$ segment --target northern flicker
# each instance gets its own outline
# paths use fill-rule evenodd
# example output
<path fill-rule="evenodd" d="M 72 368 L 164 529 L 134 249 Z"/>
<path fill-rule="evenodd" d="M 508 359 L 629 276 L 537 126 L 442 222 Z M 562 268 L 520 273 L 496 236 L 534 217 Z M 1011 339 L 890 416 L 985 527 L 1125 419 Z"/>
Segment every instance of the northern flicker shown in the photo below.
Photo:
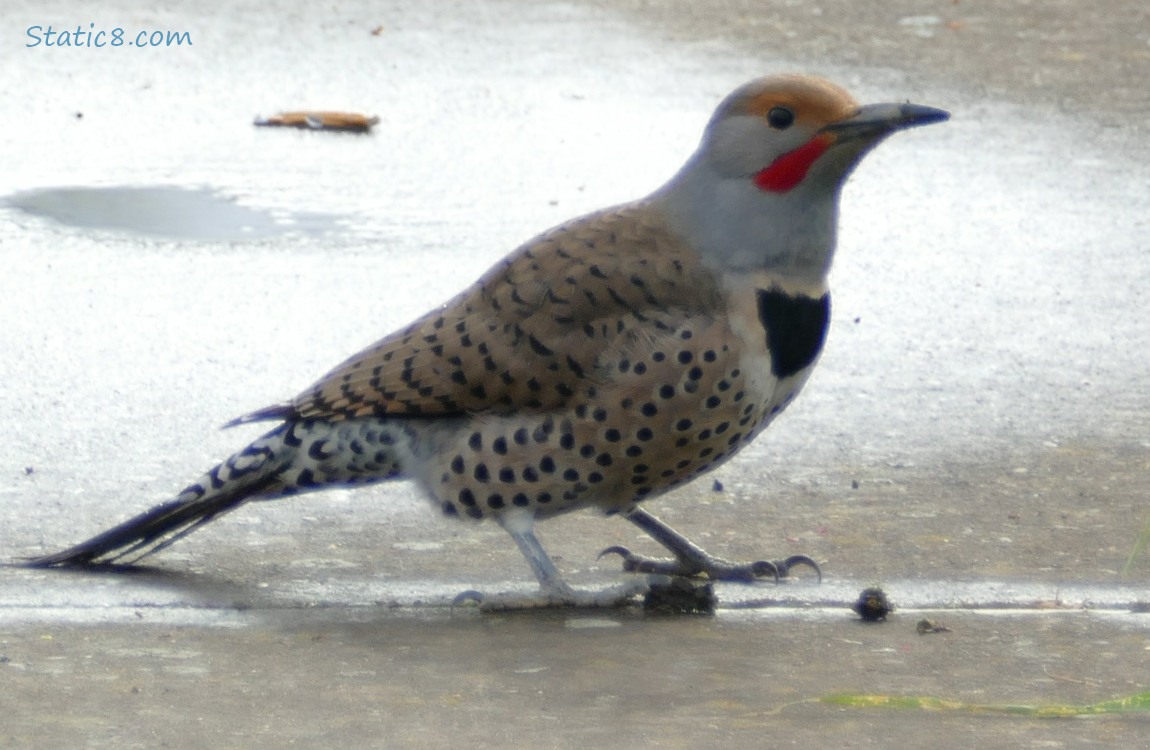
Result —
<path fill-rule="evenodd" d="M 76 566 L 139 559 L 250 500 L 268 500 L 314 490 L 404 478 L 413 480 L 442 513 L 467 519 L 493 519 L 512 535 L 541 585 L 537 602 L 558 605 L 606 601 L 567 587 L 533 533 L 534 521 L 587 507 L 628 518 L 672 552 L 674 560 L 646 560 L 618 547 L 628 570 L 742 580 L 785 574 L 787 565 L 811 560 L 734 564 L 712 557 L 641 509 L 639 505 L 720 465 L 754 439 L 798 395 L 821 351 L 829 322 L 827 275 L 833 258 L 840 188 L 863 155 L 894 131 L 946 120 L 946 111 L 912 104 L 859 105 L 843 88 L 822 79 L 785 74 L 751 81 L 720 102 L 695 153 L 671 180 L 646 198 L 570 221 L 525 243 L 454 299 L 347 360 L 289 402 L 261 409 L 232 422 L 278 421 L 275 428 L 217 466 L 172 499 L 70 549 L 28 561 L 33 566 Z"/>

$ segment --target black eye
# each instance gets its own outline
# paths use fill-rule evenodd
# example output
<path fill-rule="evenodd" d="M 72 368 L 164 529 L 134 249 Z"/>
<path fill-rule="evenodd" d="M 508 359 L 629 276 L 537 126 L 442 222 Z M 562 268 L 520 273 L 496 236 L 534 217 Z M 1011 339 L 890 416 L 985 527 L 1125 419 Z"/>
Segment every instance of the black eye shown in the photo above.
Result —
<path fill-rule="evenodd" d="M 783 106 L 776 106 L 769 111 L 767 117 L 768 124 L 773 128 L 779 130 L 784 130 L 792 125 L 795 119 L 795 113 L 790 109 Z"/>

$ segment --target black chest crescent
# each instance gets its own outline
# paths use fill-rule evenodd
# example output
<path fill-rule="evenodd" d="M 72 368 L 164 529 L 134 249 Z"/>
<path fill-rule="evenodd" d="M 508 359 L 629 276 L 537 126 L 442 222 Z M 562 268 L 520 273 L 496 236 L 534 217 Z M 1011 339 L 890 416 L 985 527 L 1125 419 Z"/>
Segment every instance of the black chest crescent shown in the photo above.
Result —
<path fill-rule="evenodd" d="M 827 293 L 817 299 L 802 295 L 792 295 L 775 288 L 757 290 L 757 304 L 759 321 L 764 328 L 768 350 L 770 354 L 772 374 L 781 379 L 794 375 L 812 364 L 818 356 L 824 344 L 830 316 L 830 297 Z"/>

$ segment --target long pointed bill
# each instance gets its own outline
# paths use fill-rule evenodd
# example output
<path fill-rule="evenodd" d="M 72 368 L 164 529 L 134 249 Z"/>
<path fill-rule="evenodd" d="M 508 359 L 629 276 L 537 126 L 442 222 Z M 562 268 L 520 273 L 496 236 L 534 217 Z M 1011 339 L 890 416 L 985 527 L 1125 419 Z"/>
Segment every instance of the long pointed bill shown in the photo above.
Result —
<path fill-rule="evenodd" d="M 868 139 L 888 134 L 896 131 L 946 121 L 951 115 L 943 110 L 926 106 L 906 103 L 904 104 L 875 104 L 862 106 L 854 116 L 828 125 L 821 129 L 820 133 L 831 136 L 835 142 L 856 139 Z"/>
<path fill-rule="evenodd" d="M 754 184 L 760 189 L 768 192 L 783 193 L 791 190 L 804 180 L 813 163 L 835 144 L 856 140 L 860 153 L 895 131 L 944 121 L 950 118 L 949 113 L 940 109 L 907 103 L 903 104 L 875 104 L 862 106 L 850 117 L 824 126 L 805 144 L 781 156 L 754 176 Z"/>

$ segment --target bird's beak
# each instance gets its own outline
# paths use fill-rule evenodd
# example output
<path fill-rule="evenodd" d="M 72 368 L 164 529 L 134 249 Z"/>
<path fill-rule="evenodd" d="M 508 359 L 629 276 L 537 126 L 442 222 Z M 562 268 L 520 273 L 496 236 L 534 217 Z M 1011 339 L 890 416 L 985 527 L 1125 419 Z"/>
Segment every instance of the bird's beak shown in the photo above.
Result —
<path fill-rule="evenodd" d="M 949 113 L 943 110 L 927 106 L 906 103 L 902 104 L 875 104 L 862 106 L 854 115 L 822 127 L 821 133 L 828 135 L 836 142 L 859 139 L 868 140 L 889 134 L 896 131 L 945 121 L 951 117 Z"/>

